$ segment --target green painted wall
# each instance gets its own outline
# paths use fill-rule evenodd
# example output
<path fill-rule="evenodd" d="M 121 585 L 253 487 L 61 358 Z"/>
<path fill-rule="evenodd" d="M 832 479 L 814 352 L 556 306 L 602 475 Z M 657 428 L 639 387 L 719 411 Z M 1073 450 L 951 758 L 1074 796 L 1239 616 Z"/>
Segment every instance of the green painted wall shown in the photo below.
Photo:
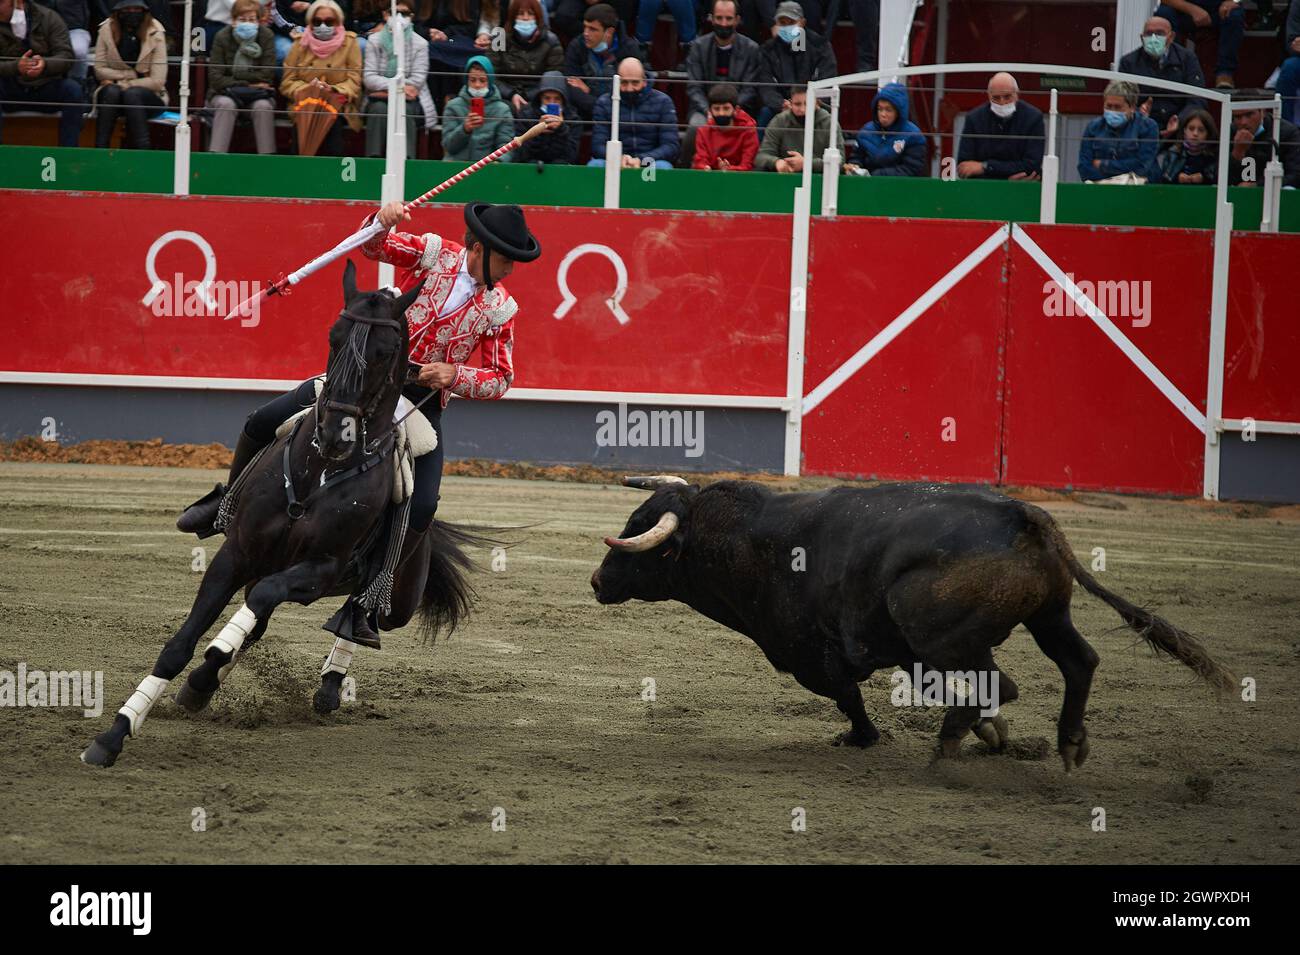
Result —
<path fill-rule="evenodd" d="M 374 200 L 379 196 L 383 160 L 197 153 L 192 156 L 191 191 L 195 194 Z M 1038 220 L 1039 184 L 1019 182 L 952 182 L 944 180 L 848 176 L 840 181 L 840 214 L 1033 222 Z M 0 188 L 169 193 L 172 185 L 172 155 L 166 152 L 0 146 Z M 623 173 L 622 200 L 624 208 L 705 210 L 784 213 L 790 211 L 798 176 L 668 170 L 647 179 L 637 170 Z M 1058 188 L 1058 222 L 1072 223 L 1212 228 L 1214 190 L 1171 186 L 1114 187 L 1067 183 Z M 443 194 L 446 201 L 488 200 L 540 205 L 601 206 L 604 171 L 593 168 L 496 163 Z M 463 168 L 460 163 L 409 161 L 406 172 L 407 198 L 412 198 Z M 1261 189 L 1230 189 L 1236 229 L 1258 229 L 1262 202 Z M 1300 192 L 1287 190 L 1282 197 L 1281 230 L 1300 233 Z M 814 209 L 820 205 L 820 181 L 814 178 Z"/>

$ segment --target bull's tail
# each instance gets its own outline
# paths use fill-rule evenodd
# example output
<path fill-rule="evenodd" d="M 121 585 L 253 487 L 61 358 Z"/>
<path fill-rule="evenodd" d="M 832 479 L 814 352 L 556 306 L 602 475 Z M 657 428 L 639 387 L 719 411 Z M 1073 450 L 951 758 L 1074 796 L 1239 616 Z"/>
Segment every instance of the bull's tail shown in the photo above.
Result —
<path fill-rule="evenodd" d="M 1237 677 L 1225 666 L 1216 660 L 1198 639 L 1155 614 L 1134 604 L 1104 587 L 1079 562 L 1056 522 L 1046 512 L 1035 508 L 1042 516 L 1035 515 L 1037 522 L 1066 563 L 1072 575 L 1088 593 L 1103 600 L 1121 617 L 1126 625 L 1135 632 L 1158 654 L 1166 654 L 1180 661 L 1217 691 L 1223 693 L 1233 692 L 1239 685 Z"/>

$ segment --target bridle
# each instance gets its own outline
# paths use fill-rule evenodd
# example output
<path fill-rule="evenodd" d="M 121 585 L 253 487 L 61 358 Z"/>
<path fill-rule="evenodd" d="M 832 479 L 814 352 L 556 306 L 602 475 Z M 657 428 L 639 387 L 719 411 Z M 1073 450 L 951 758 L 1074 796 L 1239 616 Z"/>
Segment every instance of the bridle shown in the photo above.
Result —
<path fill-rule="evenodd" d="M 375 413 L 384 394 L 384 388 L 380 386 L 365 407 L 335 400 L 330 395 L 331 388 L 339 379 L 339 369 L 333 368 L 327 371 L 325 385 L 318 399 L 312 445 L 319 454 L 321 447 L 321 428 L 324 412 L 335 411 L 351 415 L 360 422 L 360 435 L 363 457 L 373 455 L 381 442 L 392 428 L 381 429 L 380 433 L 373 442 L 367 441 L 367 422 Z M 362 315 L 344 309 L 339 316 L 355 323 L 373 327 L 384 327 L 402 331 L 404 327 L 403 320 Z M 394 381 L 397 362 L 406 360 L 406 356 L 400 348 L 395 354 L 385 381 Z M 359 372 L 364 374 L 365 367 L 364 358 L 353 355 L 351 361 L 360 364 Z M 346 352 L 340 352 L 338 359 L 332 365 L 348 360 Z M 359 345 L 363 354 L 365 343 L 364 339 Z"/>

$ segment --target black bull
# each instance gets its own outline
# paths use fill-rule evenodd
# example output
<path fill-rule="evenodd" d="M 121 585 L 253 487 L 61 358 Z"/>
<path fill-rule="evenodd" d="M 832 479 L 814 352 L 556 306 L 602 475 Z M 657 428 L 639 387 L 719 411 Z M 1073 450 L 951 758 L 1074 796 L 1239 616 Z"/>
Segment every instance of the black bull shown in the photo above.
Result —
<path fill-rule="evenodd" d="M 858 684 L 880 668 L 920 666 L 927 676 L 984 671 L 998 681 L 1000 704 L 1017 698 L 1017 686 L 995 667 L 992 652 L 1022 622 L 1064 676 L 1065 692 L 1058 728 L 1058 747 L 1067 771 L 1083 764 L 1089 750 L 1083 716 L 1098 655 L 1074 627 L 1069 613 L 1074 581 L 1115 610 L 1155 651 L 1172 655 L 1221 692 L 1233 687 L 1236 679 L 1191 635 L 1106 589 L 1081 566 L 1052 516 L 1039 508 L 981 488 L 924 484 L 903 484 L 779 494 L 751 482 L 721 481 L 700 489 L 677 478 L 626 479 L 628 486 L 656 489 L 654 494 L 633 512 L 620 538 L 606 538 L 610 550 L 590 581 L 601 604 L 675 599 L 755 641 L 777 671 L 788 672 L 806 689 L 835 701 L 852 725 L 836 742 L 868 747 L 880 736 L 865 710 Z M 996 750 L 1006 745 L 1007 727 L 1002 716 L 980 718 L 980 706 L 952 705 L 939 732 L 942 753 L 955 756 L 966 733 L 972 729 Z"/>

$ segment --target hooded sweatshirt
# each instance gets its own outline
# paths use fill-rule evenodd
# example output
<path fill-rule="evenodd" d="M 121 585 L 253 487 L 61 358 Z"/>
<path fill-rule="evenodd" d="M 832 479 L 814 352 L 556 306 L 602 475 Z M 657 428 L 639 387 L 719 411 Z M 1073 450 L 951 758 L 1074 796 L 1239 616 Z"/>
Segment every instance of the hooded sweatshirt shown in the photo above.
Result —
<path fill-rule="evenodd" d="M 910 122 L 907 90 L 901 83 L 891 83 L 882 88 L 871 101 L 871 114 L 873 118 L 858 132 L 857 141 L 860 152 L 860 164 L 874 176 L 919 176 L 923 174 L 926 156 L 924 136 L 916 125 Z M 898 115 L 890 127 L 881 127 L 876 118 L 877 105 L 882 99 L 893 105 Z"/>
<path fill-rule="evenodd" d="M 575 164 L 577 160 L 581 130 L 577 125 L 578 115 L 569 102 L 568 85 L 563 74 L 556 70 L 543 73 L 537 88 L 529 99 L 529 103 L 520 112 L 516 130 L 521 134 L 540 120 L 542 113 L 540 98 L 544 91 L 558 92 L 563 99 L 562 114 L 565 122 L 552 132 L 543 133 L 528 141 L 513 154 L 518 156 L 517 162 L 541 162 L 551 164 Z"/>
<path fill-rule="evenodd" d="M 718 169 L 720 160 L 725 159 L 733 170 L 752 170 L 759 147 L 756 122 L 745 110 L 736 108 L 731 124 L 727 126 L 718 125 L 715 117 L 710 114 L 706 125 L 698 129 L 692 168 L 697 169 Z"/>
<path fill-rule="evenodd" d="M 489 59 L 482 55 L 474 55 L 466 61 L 466 70 L 478 65 L 486 71 L 488 79 L 487 93 L 484 97 L 484 124 L 473 130 L 465 129 L 465 121 L 470 113 L 472 100 L 467 83 L 462 86 L 458 94 L 449 101 L 444 110 L 442 136 L 442 144 L 445 158 L 452 161 L 475 162 L 508 142 L 514 134 L 513 112 L 501 96 L 495 78 L 495 72 Z M 514 153 L 508 153 L 500 161 L 510 161 Z"/>

